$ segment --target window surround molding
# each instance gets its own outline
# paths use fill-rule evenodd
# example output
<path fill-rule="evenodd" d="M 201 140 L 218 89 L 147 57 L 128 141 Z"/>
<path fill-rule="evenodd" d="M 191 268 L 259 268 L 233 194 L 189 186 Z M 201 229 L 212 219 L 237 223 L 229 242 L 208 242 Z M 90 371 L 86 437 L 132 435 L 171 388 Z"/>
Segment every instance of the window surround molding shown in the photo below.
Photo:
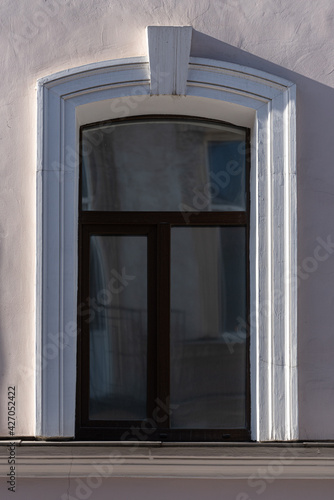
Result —
<path fill-rule="evenodd" d="M 190 57 L 192 27 L 147 27 L 148 56 L 95 63 L 65 71 L 40 79 L 38 84 L 37 211 L 36 381 L 36 436 L 43 438 L 70 438 L 74 436 L 75 419 L 76 367 L 78 196 L 78 179 L 79 159 L 78 136 L 80 126 L 95 121 L 148 114 L 174 114 L 216 119 L 251 128 L 251 227 L 250 248 L 251 432 L 254 441 L 288 441 L 298 439 L 297 344 L 297 268 L 296 258 L 297 234 L 296 216 L 295 85 L 287 80 L 253 69 L 221 61 Z"/>

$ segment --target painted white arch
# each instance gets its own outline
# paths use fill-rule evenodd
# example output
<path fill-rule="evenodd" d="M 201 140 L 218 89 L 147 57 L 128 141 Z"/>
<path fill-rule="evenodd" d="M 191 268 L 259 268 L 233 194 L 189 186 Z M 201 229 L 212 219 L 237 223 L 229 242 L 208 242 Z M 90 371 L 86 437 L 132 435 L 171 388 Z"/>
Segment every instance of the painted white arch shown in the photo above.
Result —
<path fill-rule="evenodd" d="M 251 291 L 251 363 L 252 439 L 260 441 L 279 440 L 293 440 L 298 438 L 297 365 L 296 214 L 295 101 L 295 86 L 286 80 L 252 69 L 218 61 L 189 57 L 191 33 L 190 27 L 153 27 L 148 29 L 149 57 L 103 62 L 69 70 L 40 80 L 38 87 L 37 237 L 37 320 L 36 435 L 43 437 L 74 437 L 76 366 L 78 167 L 78 131 L 81 124 L 119 117 L 158 113 L 178 114 L 214 118 L 251 128 L 251 238 L 250 245 Z"/>

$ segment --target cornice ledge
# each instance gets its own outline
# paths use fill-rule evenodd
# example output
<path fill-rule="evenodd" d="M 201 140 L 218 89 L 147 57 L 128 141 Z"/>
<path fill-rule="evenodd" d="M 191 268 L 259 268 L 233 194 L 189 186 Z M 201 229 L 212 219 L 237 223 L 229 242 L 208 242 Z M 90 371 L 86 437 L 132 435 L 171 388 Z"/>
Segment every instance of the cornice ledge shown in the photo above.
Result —
<path fill-rule="evenodd" d="M 194 444 L 190 446 L 158 443 L 127 443 L 123 445 L 111 443 L 78 443 L 16 442 L 16 464 L 17 474 L 22 478 L 55 478 L 96 476 L 105 477 L 170 478 L 231 479 L 246 479 L 251 477 L 281 479 L 334 479 L 334 446 L 332 445 L 272 444 L 264 445 L 254 444 L 234 446 L 216 444 L 210 445 Z M 9 442 L 1 442 L 0 447 L 0 476 L 5 478 L 9 468 L 7 461 Z"/>

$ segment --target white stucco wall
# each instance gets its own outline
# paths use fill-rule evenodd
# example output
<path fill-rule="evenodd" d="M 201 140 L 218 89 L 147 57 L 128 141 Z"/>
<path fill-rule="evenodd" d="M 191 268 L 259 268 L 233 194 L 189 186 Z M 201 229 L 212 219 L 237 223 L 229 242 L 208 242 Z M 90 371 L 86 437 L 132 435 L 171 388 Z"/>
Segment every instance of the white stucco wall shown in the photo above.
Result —
<path fill-rule="evenodd" d="M 298 308 L 299 314 L 298 329 L 300 438 L 307 440 L 334 439 L 334 337 L 333 333 L 334 315 L 333 303 L 334 249 L 330 246 L 318 253 L 319 241 L 334 241 L 334 227 L 332 221 L 334 210 L 334 151 L 333 128 L 334 104 L 334 8 L 331 0 L 312 1 L 238 0 L 217 1 L 169 0 L 162 2 L 155 0 L 97 0 L 93 2 L 74 0 L 3 0 L 0 7 L 1 23 L 1 87 L 0 142 L 1 146 L 0 223 L 0 392 L 1 399 L 0 433 L 7 438 L 7 387 L 15 385 L 17 389 L 17 435 L 30 436 L 34 433 L 35 274 L 36 132 L 36 82 L 38 78 L 69 68 L 97 61 L 146 55 L 146 25 L 192 25 L 194 30 L 191 55 L 218 59 L 246 65 L 286 78 L 297 85 L 298 223 L 298 239 L 300 274 Z"/>

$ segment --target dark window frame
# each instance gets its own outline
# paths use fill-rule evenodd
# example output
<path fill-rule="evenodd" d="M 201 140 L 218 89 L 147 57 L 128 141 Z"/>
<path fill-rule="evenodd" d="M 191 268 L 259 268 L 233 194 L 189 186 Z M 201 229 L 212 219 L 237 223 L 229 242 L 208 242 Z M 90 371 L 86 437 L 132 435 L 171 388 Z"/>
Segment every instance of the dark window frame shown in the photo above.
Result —
<path fill-rule="evenodd" d="M 125 119 L 108 120 L 87 125 L 80 128 L 79 216 L 78 261 L 78 305 L 84 303 L 89 294 L 89 235 L 148 235 L 148 323 L 147 418 L 139 421 L 130 421 L 89 420 L 88 415 L 89 393 L 89 324 L 78 309 L 78 327 L 76 425 L 75 440 L 120 440 L 175 441 L 217 442 L 250 441 L 250 344 L 249 325 L 247 325 L 246 346 L 246 425 L 244 429 L 182 429 L 170 428 L 169 410 L 165 408 L 169 400 L 170 358 L 169 332 L 170 316 L 170 240 L 172 227 L 210 227 L 225 226 L 246 228 L 247 283 L 247 317 L 249 317 L 249 238 L 250 216 L 250 130 L 244 127 L 238 127 L 222 121 L 185 116 L 169 115 L 146 115 Z M 83 129 L 129 121 L 162 119 L 190 120 L 228 126 L 246 131 L 246 195 L 247 199 L 245 211 L 213 212 L 187 212 L 186 221 L 184 212 L 137 212 L 85 211 L 81 209 L 82 166 L 81 149 Z M 156 423 L 156 428 L 152 428 L 152 421 Z"/>

